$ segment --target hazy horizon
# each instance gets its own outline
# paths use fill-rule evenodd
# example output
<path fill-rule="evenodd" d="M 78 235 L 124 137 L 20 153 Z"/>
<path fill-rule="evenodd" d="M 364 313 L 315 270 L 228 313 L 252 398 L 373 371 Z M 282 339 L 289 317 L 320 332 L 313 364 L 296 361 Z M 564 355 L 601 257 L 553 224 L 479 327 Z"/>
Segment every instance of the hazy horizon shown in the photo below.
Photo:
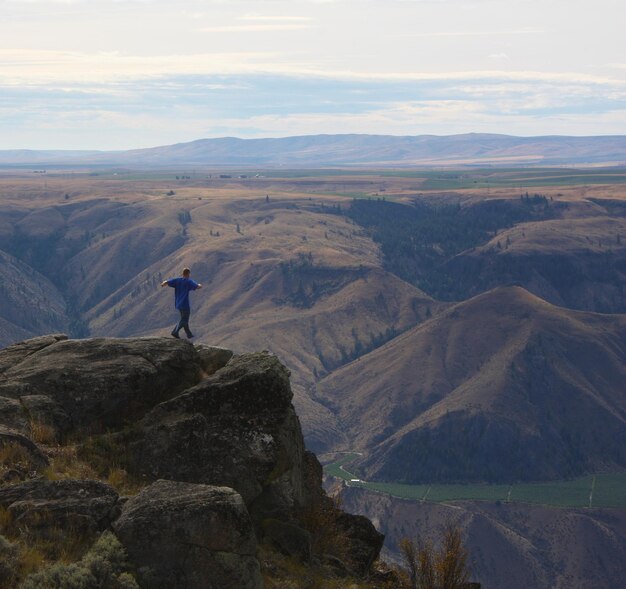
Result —
<path fill-rule="evenodd" d="M 67 151 L 112 153 L 165 147 L 205 141 L 228 140 L 248 141 L 253 140 L 259 141 L 268 140 L 285 140 L 302 138 L 342 136 L 387 137 L 405 138 L 410 137 L 414 138 L 425 137 L 445 138 L 471 135 L 484 136 L 488 135 L 506 137 L 526 139 L 555 138 L 559 137 L 567 139 L 591 139 L 599 137 L 615 138 L 626 137 L 626 134 L 572 135 L 511 135 L 504 133 L 492 133 L 488 134 L 469 132 L 461 134 L 432 134 L 410 135 L 403 134 L 351 133 L 338 134 L 328 133 L 314 133 L 303 135 L 291 135 L 252 137 L 231 136 L 199 137 L 188 141 L 167 143 L 142 147 L 131 146 L 127 148 L 115 149 L 84 148 L 78 149 L 69 149 L 62 147 L 55 147 L 39 149 L 35 148 L 0 148 L 0 152 L 7 151 L 43 151 L 58 152 Z"/>
<path fill-rule="evenodd" d="M 515 0 L 505 3 L 488 0 L 243 0 L 184 0 L 175 4 L 159 0 L 0 0 L 0 149 L 133 149 L 228 136 L 251 138 L 296 136 L 313 134 L 450 135 L 473 132 L 528 136 L 589 136 L 626 134 L 626 44 L 621 29 L 623 5 L 616 1 Z"/>

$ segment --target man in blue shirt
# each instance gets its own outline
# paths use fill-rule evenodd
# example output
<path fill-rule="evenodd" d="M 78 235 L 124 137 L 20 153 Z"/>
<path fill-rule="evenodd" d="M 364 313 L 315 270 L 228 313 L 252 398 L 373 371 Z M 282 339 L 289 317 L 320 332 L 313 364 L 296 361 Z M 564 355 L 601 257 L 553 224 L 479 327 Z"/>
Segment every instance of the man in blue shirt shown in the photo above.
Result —
<path fill-rule="evenodd" d="M 189 292 L 203 287 L 202 285 L 190 279 L 190 268 L 183 268 L 182 277 L 174 278 L 163 281 L 160 286 L 164 287 L 165 285 L 175 288 L 175 307 L 180 313 L 180 319 L 171 334 L 174 338 L 179 338 L 179 331 L 183 328 L 188 338 L 194 337 L 189 328 L 190 307 L 189 298 Z"/>

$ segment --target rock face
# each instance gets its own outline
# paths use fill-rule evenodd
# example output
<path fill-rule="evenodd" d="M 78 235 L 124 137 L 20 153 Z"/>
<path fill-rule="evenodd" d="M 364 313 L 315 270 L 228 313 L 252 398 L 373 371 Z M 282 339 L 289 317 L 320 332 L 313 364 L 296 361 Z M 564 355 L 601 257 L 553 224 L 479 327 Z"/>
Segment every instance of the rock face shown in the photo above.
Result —
<path fill-rule="evenodd" d="M 146 485 L 137 496 L 123 500 L 112 487 L 101 482 L 73 480 L 54 481 L 36 480 L 4 487 L 0 480 L 0 507 L 6 508 L 14 520 L 32 528 L 75 529 L 89 536 L 111 527 L 124 545 L 142 586 L 148 589 L 256 589 L 262 587 L 257 541 L 303 563 L 315 562 L 312 538 L 315 534 L 304 514 L 332 513 L 334 525 L 352 551 L 346 565 L 355 574 L 365 575 L 380 550 L 382 537 L 365 518 L 338 512 L 321 487 L 322 469 L 315 456 L 305 450 L 299 421 L 294 409 L 288 371 L 273 354 L 261 353 L 233 356 L 232 351 L 166 338 L 68 340 L 59 334 L 30 340 L 0 351 L 0 446 L 10 444 L 14 452 L 27 457 L 35 471 L 44 469 L 48 458 L 30 438 L 40 424 L 52 429 L 51 442 L 88 432 L 91 438 L 77 453 L 85 460 L 93 459 L 99 464 L 121 465 Z M 6 472 L 12 483 L 33 474 Z"/>
<path fill-rule="evenodd" d="M 292 395 L 288 372 L 276 357 L 264 353 L 236 356 L 226 367 L 182 394 L 157 406 L 139 424 L 130 448 L 134 470 L 153 478 L 159 477 L 185 481 L 223 485 L 236 489 L 250 506 L 255 500 L 266 504 L 265 513 L 271 507 L 284 513 L 302 505 L 304 497 L 303 472 L 304 447 L 299 423 L 291 402 Z"/>
<path fill-rule="evenodd" d="M 258 589 L 262 587 L 261 574 L 256 556 L 257 544 L 252 523 L 241 496 L 232 489 L 205 485 L 160 480 L 146 488 L 125 504 L 121 517 L 114 524 L 114 530 L 137 568 L 139 583 L 144 589 L 168 589 L 174 587 L 189 589 Z"/>

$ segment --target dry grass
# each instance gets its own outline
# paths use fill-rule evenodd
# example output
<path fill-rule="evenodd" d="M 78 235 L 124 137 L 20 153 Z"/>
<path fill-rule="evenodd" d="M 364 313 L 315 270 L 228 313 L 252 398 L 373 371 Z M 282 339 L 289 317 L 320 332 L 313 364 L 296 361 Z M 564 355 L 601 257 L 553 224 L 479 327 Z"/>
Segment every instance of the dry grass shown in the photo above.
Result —
<path fill-rule="evenodd" d="M 10 473 L 15 473 L 17 479 L 20 480 L 37 470 L 31 455 L 26 448 L 19 444 L 14 442 L 9 442 L 0 446 L 0 478 L 6 480 L 10 481 L 10 478 L 6 479 L 4 477 L 10 477 Z"/>
<path fill-rule="evenodd" d="M 17 548 L 16 562 L 14 564 L 14 574 L 16 579 L 21 579 L 51 563 L 62 562 L 73 562 L 81 558 L 93 541 L 93 533 L 89 533 L 71 525 L 60 525 L 54 522 L 52 514 L 43 510 L 30 513 L 27 518 L 16 521 L 10 511 L 5 508 L 0 508 L 0 534 L 14 543 Z M 6 587 L 12 589 L 18 585 L 14 584 Z"/>
<path fill-rule="evenodd" d="M 38 421 L 31 421 L 29 425 L 30 428 L 30 432 L 29 436 L 31 440 L 38 444 L 52 445 L 58 442 L 58 437 L 55 428 L 48 424 Z"/>
<path fill-rule="evenodd" d="M 50 462 L 49 466 L 44 472 L 44 477 L 48 480 L 81 479 L 99 479 L 96 470 L 87 462 L 78 458 L 77 446 L 73 445 L 66 446 L 58 446 L 47 450 Z"/>
<path fill-rule="evenodd" d="M 148 483 L 146 479 L 133 475 L 128 468 L 129 460 L 128 455 L 129 451 L 121 437 L 108 434 L 97 436 L 91 436 L 77 448 L 77 459 L 89 465 L 95 472 L 94 477 L 111 485 L 122 495 L 135 495 Z"/>
<path fill-rule="evenodd" d="M 95 533 L 82 527 L 80 521 L 72 522 L 71 517 L 66 521 L 59 522 L 52 513 L 43 509 L 32 509 L 16 522 L 10 509 L 0 508 L 0 534 L 15 543 L 16 548 L 12 571 L 4 587 L 0 577 L 0 589 L 14 589 L 21 580 L 49 565 L 60 562 L 71 563 L 79 561 L 93 542 Z M 101 443 L 89 438 L 86 449 L 75 444 L 47 446 L 43 448 L 49 459 L 49 466 L 42 472 L 46 480 L 79 479 L 103 480 L 112 486 L 121 494 L 135 494 L 145 483 L 132 478 L 119 464 L 119 459 L 110 443 Z M 5 469 L 28 466 L 29 453 L 18 444 L 6 444 L 0 450 L 0 468 Z M 39 441 L 52 439 L 48 428 L 35 426 L 32 430 Z"/>
<path fill-rule="evenodd" d="M 134 478 L 121 466 L 120 458 L 113 452 L 109 453 L 103 452 L 95 453 L 92 438 L 84 445 L 74 444 L 41 446 L 49 461 L 49 465 L 40 473 L 47 480 L 88 479 L 100 480 L 111 485 L 121 494 L 135 494 L 145 485 L 145 481 Z M 4 444 L 0 449 L 0 474 L 15 470 L 23 474 L 22 479 L 33 473 L 34 468 L 29 452 L 17 443 Z M 45 426 L 37 430 L 41 436 L 37 439 L 50 441 L 50 432 Z"/>

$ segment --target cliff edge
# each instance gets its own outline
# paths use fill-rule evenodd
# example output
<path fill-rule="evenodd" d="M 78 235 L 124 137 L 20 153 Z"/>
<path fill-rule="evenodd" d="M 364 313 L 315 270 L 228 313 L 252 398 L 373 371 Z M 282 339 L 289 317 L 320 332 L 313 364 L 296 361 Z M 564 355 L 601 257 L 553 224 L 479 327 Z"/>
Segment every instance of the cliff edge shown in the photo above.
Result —
<path fill-rule="evenodd" d="M 321 486 L 322 470 L 315 456 L 306 450 L 298 418 L 293 407 L 288 371 L 275 356 L 265 353 L 234 355 L 231 351 L 169 338 L 102 338 L 71 340 L 63 335 L 49 335 L 21 342 L 0 351 L 0 533 L 8 539 L 6 546 L 40 547 L 40 568 L 57 560 L 71 560 L 59 547 L 72 540 L 71 557 L 86 559 L 85 552 L 102 533 L 112 533 L 126 551 L 128 569 L 140 587 L 149 589 L 258 588 L 269 585 L 288 563 L 330 578 L 367 577 L 384 541 L 368 519 L 341 512 L 326 495 Z M 39 567 L 24 568 L 20 582 Z"/>

